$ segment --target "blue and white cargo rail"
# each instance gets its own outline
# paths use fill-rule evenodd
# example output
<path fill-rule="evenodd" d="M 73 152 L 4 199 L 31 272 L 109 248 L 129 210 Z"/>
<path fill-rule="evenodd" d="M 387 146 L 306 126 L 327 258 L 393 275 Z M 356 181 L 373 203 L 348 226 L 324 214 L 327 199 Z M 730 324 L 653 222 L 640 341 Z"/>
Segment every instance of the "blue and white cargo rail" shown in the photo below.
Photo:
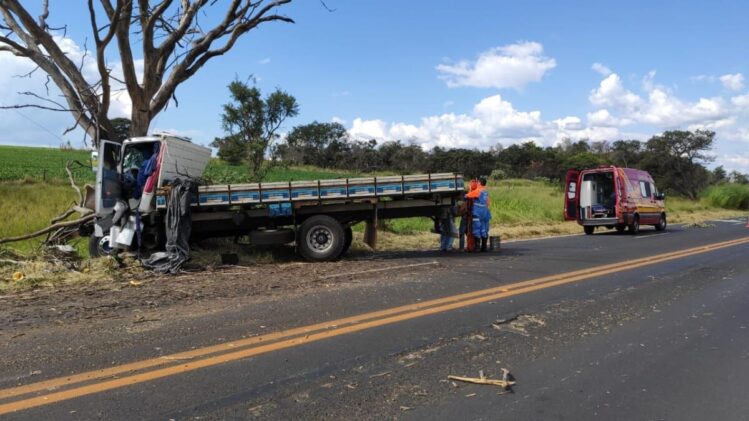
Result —
<path fill-rule="evenodd" d="M 228 184 L 199 186 L 198 195 L 192 202 L 192 206 L 226 206 L 248 204 L 265 204 L 287 202 L 301 202 L 364 198 L 431 195 L 437 193 L 464 192 L 464 179 L 457 173 L 440 173 L 438 174 L 427 174 L 320 180 L 239 184 Z M 162 189 L 157 195 L 157 208 L 166 208 L 166 189 Z"/>
<path fill-rule="evenodd" d="M 352 225 L 364 222 L 365 228 L 364 241 L 372 247 L 376 246 L 376 226 L 380 219 L 426 217 L 436 220 L 465 195 L 463 175 L 452 173 L 425 174 L 238 184 L 213 184 L 199 186 L 191 205 L 191 238 L 227 237 L 246 239 L 254 246 L 292 244 L 301 256 L 310 261 L 327 261 L 337 259 L 347 252 L 352 242 Z M 95 192 L 96 221 L 90 234 L 89 251 L 92 256 L 110 253 L 113 249 L 131 249 L 139 233 L 142 248 L 160 250 L 164 248 L 166 233 L 167 196 L 171 185 L 178 178 L 200 179 L 211 157 L 211 150 L 183 138 L 168 134 L 156 135 L 128 139 L 121 143 L 103 141 L 93 160 L 97 177 Z"/>

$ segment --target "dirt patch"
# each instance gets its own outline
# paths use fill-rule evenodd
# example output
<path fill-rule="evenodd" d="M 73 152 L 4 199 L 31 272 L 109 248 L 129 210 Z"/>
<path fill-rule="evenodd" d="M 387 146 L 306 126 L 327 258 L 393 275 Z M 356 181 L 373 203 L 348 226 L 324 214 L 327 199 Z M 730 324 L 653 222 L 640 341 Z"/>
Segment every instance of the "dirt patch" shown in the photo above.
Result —
<path fill-rule="evenodd" d="M 328 288 L 362 281 L 373 278 L 380 280 L 392 279 L 417 271 L 421 273 L 439 268 L 440 264 L 430 258 L 418 259 L 366 259 L 323 263 L 295 262 L 246 266 L 230 266 L 199 269 L 174 276 L 166 276 L 139 272 L 111 279 L 55 285 L 48 287 L 0 295 L 0 331 L 59 323 L 67 324 L 90 319 L 100 319 L 126 317 L 132 318 L 133 312 L 142 312 L 150 314 L 173 307 L 199 303 L 206 313 L 213 307 L 219 307 L 229 298 L 247 298 L 279 295 L 321 288 Z M 146 325 L 152 322 L 149 316 L 135 323 Z"/>

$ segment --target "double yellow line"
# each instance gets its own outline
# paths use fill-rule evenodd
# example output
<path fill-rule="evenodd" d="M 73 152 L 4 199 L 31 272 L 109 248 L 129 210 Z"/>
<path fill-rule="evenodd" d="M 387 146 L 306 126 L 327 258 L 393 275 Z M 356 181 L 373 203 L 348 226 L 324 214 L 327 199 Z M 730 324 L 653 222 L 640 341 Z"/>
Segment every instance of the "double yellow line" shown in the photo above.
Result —
<path fill-rule="evenodd" d="M 487 289 L 387 309 L 296 328 L 164 356 L 0 390 L 0 408 L 0 415 L 54 403 L 209 367 L 368 329 L 444 312 L 477 304 L 575 282 L 708 252 L 728 247 L 749 243 L 749 237 L 737 239 L 663 254 L 528 280 Z M 13 401 L 14 397 L 22 397 Z"/>

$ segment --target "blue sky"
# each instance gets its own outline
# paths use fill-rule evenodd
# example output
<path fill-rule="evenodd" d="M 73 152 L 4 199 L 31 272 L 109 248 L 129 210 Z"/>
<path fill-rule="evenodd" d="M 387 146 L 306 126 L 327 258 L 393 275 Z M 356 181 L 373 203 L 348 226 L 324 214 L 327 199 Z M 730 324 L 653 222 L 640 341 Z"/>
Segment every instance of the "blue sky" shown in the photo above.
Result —
<path fill-rule="evenodd" d="M 266 93 L 278 86 L 297 97 L 302 112 L 284 128 L 313 121 L 342 121 L 354 137 L 398 138 L 431 147 L 435 145 L 486 148 L 498 143 L 506 145 L 531 139 L 548 146 L 566 137 L 613 141 L 622 138 L 645 139 L 666 129 L 708 128 L 718 132 L 717 163 L 749 173 L 749 48 L 749 1 L 645 1 L 613 2 L 591 1 L 378 1 L 326 0 L 330 13 L 316 0 L 297 0 L 279 10 L 296 20 L 297 24 L 271 23 L 249 34 L 227 55 L 209 63 L 199 74 L 178 89 L 179 108 L 172 107 L 155 120 L 152 128 L 176 131 L 190 135 L 196 142 L 207 143 L 220 134 L 220 106 L 227 101 L 226 86 L 232 79 L 255 76 L 259 87 Z M 38 112 L 0 111 L 0 143 L 58 145 L 69 116 Z M 21 85 L 35 82 L 9 77 L 18 60 L 0 55 L 0 102 L 11 103 Z M 52 23 L 81 22 L 85 9 L 60 0 L 51 1 Z M 89 26 L 71 24 L 67 35 L 82 50 Z M 75 133 L 65 137 L 78 144 L 80 135 Z"/>

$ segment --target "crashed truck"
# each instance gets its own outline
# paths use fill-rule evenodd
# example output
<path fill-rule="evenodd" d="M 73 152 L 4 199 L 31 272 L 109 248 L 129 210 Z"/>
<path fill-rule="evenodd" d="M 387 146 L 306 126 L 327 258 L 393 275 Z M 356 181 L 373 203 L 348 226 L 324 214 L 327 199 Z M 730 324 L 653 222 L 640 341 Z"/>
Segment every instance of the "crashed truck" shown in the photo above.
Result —
<path fill-rule="evenodd" d="M 459 173 L 430 174 L 235 184 L 200 184 L 190 198 L 191 240 L 197 240 L 214 237 L 248 238 L 250 244 L 257 246 L 293 244 L 300 255 L 308 261 L 328 261 L 337 259 L 348 251 L 352 241 L 352 225 L 365 222 L 364 241 L 375 249 L 378 221 L 382 219 L 428 217 L 435 220 L 464 196 L 464 179 Z M 89 251 L 92 256 L 110 254 L 118 250 L 160 251 L 165 247 L 168 225 L 167 216 L 170 188 L 185 179 L 200 180 L 211 157 L 211 150 L 183 138 L 168 134 L 132 138 L 120 143 L 102 140 L 99 151 L 92 153 L 92 163 L 96 174 L 95 201 L 96 217 L 93 230 L 89 234 Z"/>

